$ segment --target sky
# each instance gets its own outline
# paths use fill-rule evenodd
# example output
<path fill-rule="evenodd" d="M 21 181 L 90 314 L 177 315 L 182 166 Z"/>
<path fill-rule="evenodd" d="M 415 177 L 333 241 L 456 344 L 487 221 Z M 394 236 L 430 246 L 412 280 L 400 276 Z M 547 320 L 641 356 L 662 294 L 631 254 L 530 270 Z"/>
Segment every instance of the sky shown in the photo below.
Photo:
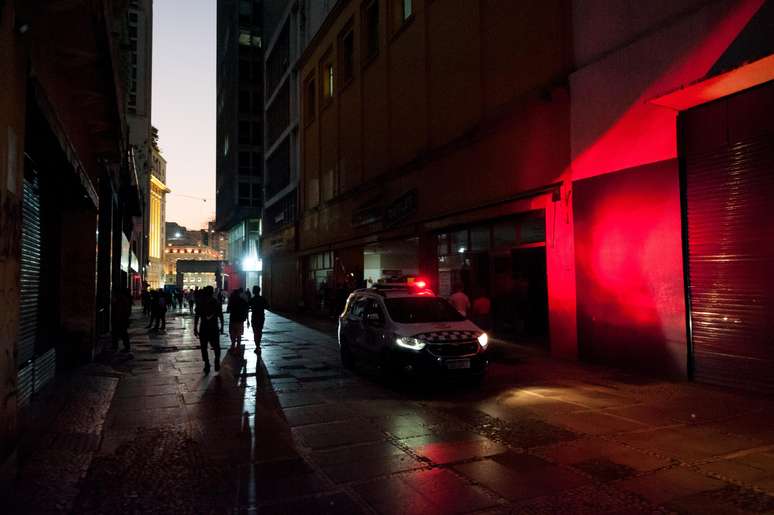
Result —
<path fill-rule="evenodd" d="M 214 218 L 215 210 L 216 50 L 216 0 L 154 0 L 152 92 L 152 124 L 159 129 L 159 146 L 167 162 L 166 184 L 172 191 L 166 198 L 166 221 L 178 222 L 190 229 L 206 228 L 207 221 Z"/>

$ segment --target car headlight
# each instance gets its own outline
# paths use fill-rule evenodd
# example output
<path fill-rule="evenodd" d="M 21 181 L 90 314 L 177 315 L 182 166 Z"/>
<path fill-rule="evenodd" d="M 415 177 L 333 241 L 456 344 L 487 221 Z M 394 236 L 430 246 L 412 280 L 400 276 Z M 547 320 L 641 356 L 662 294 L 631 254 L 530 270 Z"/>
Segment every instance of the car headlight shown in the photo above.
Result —
<path fill-rule="evenodd" d="M 419 339 L 411 337 L 397 337 L 395 341 L 398 346 L 409 349 L 417 351 L 421 350 L 425 347 L 426 343 Z"/>
<path fill-rule="evenodd" d="M 477 338 L 478 342 L 482 349 L 486 349 L 488 345 L 488 335 L 485 333 L 481 333 Z"/>

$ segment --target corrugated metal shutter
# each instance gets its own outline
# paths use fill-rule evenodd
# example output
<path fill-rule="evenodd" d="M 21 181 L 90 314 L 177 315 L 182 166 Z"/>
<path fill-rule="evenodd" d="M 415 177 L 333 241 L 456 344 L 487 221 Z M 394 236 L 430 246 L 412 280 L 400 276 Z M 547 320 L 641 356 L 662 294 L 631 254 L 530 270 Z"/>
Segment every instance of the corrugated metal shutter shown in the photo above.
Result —
<path fill-rule="evenodd" d="M 683 115 L 686 188 L 689 288 L 695 380 L 704 382 L 774 393 L 774 254 L 774 133 L 771 121 L 774 103 L 774 88 L 770 85 L 688 111 Z"/>
<path fill-rule="evenodd" d="M 40 199 L 36 181 L 25 180 L 23 186 L 21 256 L 20 291 L 20 318 L 19 335 L 17 351 L 17 367 L 21 369 L 29 364 L 30 360 L 34 357 L 38 328 L 40 284 L 41 250 L 41 232 Z"/>

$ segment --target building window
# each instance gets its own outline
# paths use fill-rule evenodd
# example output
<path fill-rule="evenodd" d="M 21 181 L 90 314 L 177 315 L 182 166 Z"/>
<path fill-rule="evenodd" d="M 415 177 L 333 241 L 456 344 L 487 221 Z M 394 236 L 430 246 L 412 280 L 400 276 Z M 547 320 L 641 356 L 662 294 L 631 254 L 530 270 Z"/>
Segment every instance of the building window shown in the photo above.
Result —
<path fill-rule="evenodd" d="M 328 100 L 332 99 L 334 95 L 334 65 L 330 62 L 325 64 L 324 68 L 325 76 L 324 93 L 324 97 Z"/>
<path fill-rule="evenodd" d="M 306 82 L 304 104 L 304 111 L 305 123 L 310 123 L 315 119 L 316 111 L 316 91 L 314 78 L 310 75 Z"/>
<path fill-rule="evenodd" d="M 401 16 L 403 21 L 407 20 L 413 13 L 413 0 L 395 0 L 400 4 L 399 9 Z"/>
<path fill-rule="evenodd" d="M 340 71 L 342 84 L 345 85 L 354 78 L 354 34 L 352 28 L 346 30 L 340 38 L 339 49 L 340 47 Z"/>
<path fill-rule="evenodd" d="M 362 23 L 363 29 L 363 38 L 364 58 L 368 60 L 377 54 L 379 50 L 379 7 L 378 0 L 372 0 L 363 5 L 363 19 Z"/>
<path fill-rule="evenodd" d="M 250 135 L 250 122 L 240 121 L 238 127 L 239 127 L 238 140 L 239 144 L 250 144 L 251 140 Z"/>

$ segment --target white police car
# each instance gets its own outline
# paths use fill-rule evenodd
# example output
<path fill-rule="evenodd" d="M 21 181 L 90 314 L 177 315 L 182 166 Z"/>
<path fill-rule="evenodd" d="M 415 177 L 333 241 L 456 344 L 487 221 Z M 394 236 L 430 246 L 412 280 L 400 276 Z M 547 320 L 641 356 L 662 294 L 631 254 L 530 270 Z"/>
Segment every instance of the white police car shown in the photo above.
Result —
<path fill-rule="evenodd" d="M 482 377 L 488 364 L 487 356 L 488 338 L 486 333 L 458 312 L 444 299 L 425 288 L 424 281 L 418 280 L 410 284 L 381 284 L 370 288 L 357 290 L 350 295 L 343 312 L 339 317 L 338 338 L 342 365 L 352 369 L 357 358 L 372 360 L 383 366 L 411 373 L 437 372 L 446 375 L 468 375 Z"/>

